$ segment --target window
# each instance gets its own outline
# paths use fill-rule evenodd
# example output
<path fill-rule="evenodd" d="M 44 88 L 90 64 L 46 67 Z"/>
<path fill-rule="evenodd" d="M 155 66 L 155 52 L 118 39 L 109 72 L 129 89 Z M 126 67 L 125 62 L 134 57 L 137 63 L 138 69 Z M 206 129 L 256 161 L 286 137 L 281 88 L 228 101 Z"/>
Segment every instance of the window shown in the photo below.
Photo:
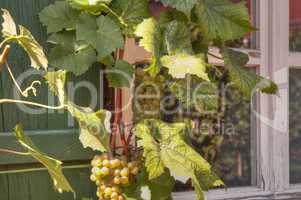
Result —
<path fill-rule="evenodd" d="M 239 98 L 230 100 L 229 118 L 226 117 L 226 121 L 234 122 L 238 127 L 239 137 L 224 137 L 222 141 L 218 141 L 221 148 L 216 164 L 224 166 L 221 174 L 229 186 L 228 190 L 217 190 L 209 191 L 207 195 L 208 200 L 259 199 L 301 199 L 301 157 L 299 153 L 301 149 L 300 129 L 301 119 L 299 107 L 301 84 L 301 41 L 299 37 L 301 30 L 301 0 L 251 0 L 246 1 L 250 11 L 252 20 L 259 31 L 231 44 L 235 49 L 248 53 L 251 59 L 247 67 L 261 75 L 268 77 L 276 82 L 279 86 L 279 96 L 270 96 L 263 94 L 259 94 L 253 98 L 254 104 L 251 109 L 237 109 L 251 104 L 246 104 Z M 174 194 L 174 200 L 190 200 L 195 199 L 195 194 L 189 191 L 189 187 L 179 186 Z M 219 60 L 210 57 L 209 61 L 214 64 L 223 65 Z M 243 110 L 247 113 L 240 113 L 239 121 L 232 112 Z M 211 52 L 218 56 L 218 49 L 211 48 Z M 235 110 L 230 110 L 232 105 Z"/>

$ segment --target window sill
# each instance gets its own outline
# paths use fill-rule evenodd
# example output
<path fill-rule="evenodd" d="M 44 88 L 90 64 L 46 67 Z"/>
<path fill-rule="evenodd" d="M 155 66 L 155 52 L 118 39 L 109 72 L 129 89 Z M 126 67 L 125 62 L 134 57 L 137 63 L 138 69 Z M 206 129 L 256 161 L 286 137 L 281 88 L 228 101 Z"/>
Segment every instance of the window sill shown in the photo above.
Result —
<path fill-rule="evenodd" d="M 299 185 L 294 185 L 288 190 L 282 192 L 278 192 L 274 193 L 269 191 L 263 191 L 262 189 L 254 187 L 249 187 L 231 188 L 227 190 L 213 190 L 208 192 L 207 195 L 207 199 L 210 200 L 300 200 L 301 198 L 301 184 L 297 184 Z M 194 192 L 180 192 L 178 193 L 174 193 L 173 196 L 174 200 L 195 200 L 196 196 Z"/>

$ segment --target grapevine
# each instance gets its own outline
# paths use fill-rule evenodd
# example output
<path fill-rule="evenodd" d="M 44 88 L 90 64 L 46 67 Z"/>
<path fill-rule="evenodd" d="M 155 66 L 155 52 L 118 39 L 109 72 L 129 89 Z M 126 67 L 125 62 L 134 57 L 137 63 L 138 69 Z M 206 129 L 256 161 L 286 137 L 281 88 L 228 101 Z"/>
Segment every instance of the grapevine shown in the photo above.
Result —
<path fill-rule="evenodd" d="M 198 200 L 204 200 L 206 190 L 225 187 L 225 183 L 216 175 L 215 170 L 206 159 L 210 159 L 210 155 L 205 153 L 205 158 L 194 149 L 189 140 L 198 127 L 196 122 L 201 119 L 208 120 L 207 111 L 213 112 L 209 118 L 210 123 L 215 124 L 217 116 L 222 116 L 219 88 L 222 81 L 230 82 L 247 98 L 253 98 L 255 90 L 270 94 L 277 94 L 279 88 L 273 81 L 255 74 L 244 68 L 248 61 L 248 55 L 228 47 L 228 44 L 256 30 L 250 23 L 247 9 L 243 3 L 234 3 L 229 0 L 110 0 L 66 0 L 53 2 L 39 13 L 39 18 L 48 35 L 48 41 L 53 46 L 47 55 L 31 33 L 24 26 L 17 26 L 7 10 L 3 10 L 2 34 L 4 41 L 0 44 L 1 48 L 11 43 L 16 43 L 23 47 L 31 61 L 31 66 L 37 70 L 42 70 L 50 90 L 58 97 L 59 105 L 51 106 L 15 99 L 1 99 L 0 104 L 9 103 L 19 103 L 43 108 L 68 111 L 78 122 L 80 131 L 79 138 L 84 148 L 91 148 L 97 154 L 91 162 L 91 179 L 97 186 L 96 194 L 100 200 L 172 200 L 172 192 L 176 181 L 189 182 L 194 189 Z M 103 109 L 96 111 L 76 105 L 69 100 L 65 87 L 68 72 L 78 76 L 87 72 L 95 63 L 105 69 L 110 87 L 115 89 L 115 108 L 112 119 L 112 112 Z M 0 149 L 0 152 L 34 157 L 47 168 L 58 192 L 75 192 L 62 171 L 62 162 L 46 155 L 37 148 L 23 130 L 20 123 L 15 129 L 17 139 L 27 152 Z M 141 47 L 151 55 L 151 59 L 143 66 L 125 59 L 126 43 L 129 38 L 135 39 Z M 122 88 L 133 88 L 134 94 L 132 105 L 135 116 L 132 124 L 124 124 L 122 120 Z M 36 87 L 42 83 L 34 81 L 27 89 L 21 89 L 17 82 L 13 81 L 20 94 L 27 98 L 30 94 L 37 95 L 38 91 Z M 13 71 L 6 58 L 10 48 L 6 47 L 0 57 L 0 64 L 9 70 L 11 78 L 15 80 Z M 209 63 L 210 55 L 224 62 L 224 68 Z M 210 50 L 213 46 L 219 49 L 219 55 L 213 54 Z M 48 71 L 49 64 L 54 67 L 55 71 Z M 216 145 L 220 145 L 220 138 L 216 137 Z M 139 97 L 152 96 L 157 98 L 141 98 Z M 124 130 L 131 127 L 128 135 Z M 173 110 L 172 114 L 165 113 Z"/>

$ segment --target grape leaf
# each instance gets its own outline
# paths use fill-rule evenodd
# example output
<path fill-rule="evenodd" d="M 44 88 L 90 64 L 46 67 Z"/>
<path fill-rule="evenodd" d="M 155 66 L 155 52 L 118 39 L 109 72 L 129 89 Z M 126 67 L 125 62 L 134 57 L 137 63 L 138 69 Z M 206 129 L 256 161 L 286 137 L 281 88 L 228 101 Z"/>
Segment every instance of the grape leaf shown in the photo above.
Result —
<path fill-rule="evenodd" d="M 41 67 L 45 69 L 46 70 L 48 66 L 48 61 L 42 47 L 35 39 L 32 35 L 29 30 L 22 26 L 19 26 L 20 32 L 20 34 L 16 37 L 16 41 L 17 41 L 19 45 L 21 45 L 26 52 L 27 54 L 30 58 L 31 62 L 31 66 L 36 69 L 38 69 Z"/>
<path fill-rule="evenodd" d="M 48 84 L 51 91 L 57 96 L 58 96 L 59 100 L 61 104 L 65 104 L 66 100 L 65 88 L 66 76 L 66 71 L 60 70 L 61 71 L 49 72 L 44 77 Z"/>
<path fill-rule="evenodd" d="M 156 120 L 147 120 L 140 123 L 135 127 L 134 132 L 137 137 L 146 141 L 142 142 L 143 146 L 150 145 L 152 140 L 148 139 L 155 136 L 151 135 L 155 130 L 160 137 L 157 137 L 158 143 L 160 147 L 160 158 L 164 165 L 166 167 L 170 170 L 172 175 L 176 175 L 175 178 L 182 177 L 186 177 L 190 178 L 199 185 L 194 184 L 198 195 L 197 195 L 199 200 L 204 200 L 202 194 L 204 190 L 206 191 L 213 188 L 218 187 L 224 186 L 224 184 L 215 174 L 211 169 L 210 164 L 204 159 L 194 150 L 185 142 L 184 134 L 187 126 L 185 123 L 179 123 L 169 124 Z M 143 133 L 140 131 L 147 130 Z M 182 178 L 178 179 L 182 181 Z M 139 129 L 135 128 L 138 126 Z"/>
<path fill-rule="evenodd" d="M 43 153 L 35 146 L 30 138 L 25 135 L 23 129 L 21 125 L 17 125 L 15 128 L 15 134 L 19 142 L 28 152 L 31 156 L 37 160 L 47 168 L 50 175 L 53 181 L 56 190 L 57 190 L 61 193 L 64 191 L 69 192 L 73 192 L 75 196 L 75 193 L 71 186 L 63 174 L 62 169 L 62 162 L 60 162 L 60 161 L 50 157 Z"/>
<path fill-rule="evenodd" d="M 110 4 L 112 0 L 68 0 L 68 1 L 72 7 L 80 10 L 84 10 L 93 13 L 97 13 L 102 11 L 106 9 L 107 6 L 106 5 Z"/>
<path fill-rule="evenodd" d="M 114 67 L 106 69 L 109 70 L 107 76 L 109 83 L 110 86 L 115 88 L 128 87 L 131 85 L 134 72 L 134 69 L 132 65 L 131 65 L 127 62 L 123 60 L 117 60 Z"/>
<path fill-rule="evenodd" d="M 2 34 L 4 38 L 13 37 L 11 36 L 16 36 L 17 34 L 17 28 L 15 23 L 14 20 L 10 14 L 8 10 L 4 9 L 1 9 L 3 13 L 2 16 L 3 20 L 2 27 Z"/>
<path fill-rule="evenodd" d="M 189 18 L 191 14 L 191 11 L 198 1 L 199 0 L 155 0 L 157 1 L 161 1 L 165 6 L 169 6 L 170 7 L 175 8 L 180 11 L 184 12 Z"/>
<path fill-rule="evenodd" d="M 149 17 L 149 0 L 126 0 L 128 1 L 122 0 L 114 0 L 111 6 L 110 6 L 115 13 L 118 14 L 121 19 L 125 22 L 126 26 L 123 31 L 126 35 L 131 36 L 133 36 L 137 25 L 141 23 L 144 19 Z"/>
<path fill-rule="evenodd" d="M 49 57 L 50 62 L 52 65 L 62 69 L 64 69 L 75 74 L 77 76 L 85 73 L 97 60 L 96 52 L 93 47 L 82 41 L 76 41 L 76 36 L 74 32 L 62 32 L 53 34 L 49 37 L 48 42 L 56 45 L 51 51 Z"/>
<path fill-rule="evenodd" d="M 207 65 L 204 59 L 204 56 L 200 54 L 198 55 L 191 55 L 184 53 L 180 53 L 182 54 L 178 54 L 170 56 L 163 56 L 161 59 L 162 66 L 163 66 L 169 69 L 169 74 L 170 74 L 175 78 L 182 79 L 180 78 L 185 78 L 186 74 L 190 74 L 195 75 L 203 79 L 204 80 L 209 81 L 209 78 L 207 73 L 206 72 Z"/>
<path fill-rule="evenodd" d="M 147 19 L 146 18 L 143 22 L 138 25 L 136 30 L 135 33 L 137 37 L 141 37 L 139 44 L 142 47 L 147 51 L 153 54 L 153 60 L 152 65 L 151 65 L 149 70 L 151 75 L 155 76 L 160 70 L 161 65 L 160 60 L 162 50 L 163 42 L 163 36 L 162 32 L 158 23 L 155 19 L 151 18 Z"/>
<path fill-rule="evenodd" d="M 64 29 L 69 30 L 73 30 L 75 29 L 80 12 L 77 10 L 72 8 L 69 4 L 68 2 L 62 1 L 56 1 L 56 2 L 43 9 L 39 15 L 41 21 L 43 25 L 47 27 L 47 33 L 52 33 L 61 31 Z"/>
<path fill-rule="evenodd" d="M 264 92 L 270 94 L 275 94 L 278 92 L 278 88 L 276 84 L 269 80 L 263 77 L 259 76 L 252 72 L 248 70 L 244 67 L 248 62 L 249 60 L 248 55 L 245 54 L 240 52 L 229 49 L 225 48 L 222 48 L 221 53 L 225 61 L 225 65 L 229 71 L 230 78 L 237 87 L 249 98 L 251 97 L 253 90 L 258 89 L 259 89 Z"/>
<path fill-rule="evenodd" d="M 101 16 L 97 18 L 89 13 L 81 13 L 77 27 L 77 40 L 81 40 L 86 41 L 90 44 L 97 50 L 98 54 L 98 59 L 100 60 L 109 55 L 113 52 L 118 48 L 123 48 L 124 40 L 121 31 L 119 27 L 110 17 L 106 16 Z"/>
<path fill-rule="evenodd" d="M 168 53 L 171 54 L 181 53 L 185 52 L 188 53 L 192 53 L 191 37 L 191 33 L 186 24 L 187 23 L 176 21 L 171 21 L 167 26 L 165 31 L 165 35 L 164 35 L 167 47 Z"/>
<path fill-rule="evenodd" d="M 109 111 L 101 110 L 94 113 L 90 109 L 86 108 L 78 107 L 69 102 L 68 106 L 68 110 L 72 116 L 78 120 L 80 128 L 80 136 L 79 138 L 84 147 L 85 148 L 89 147 L 93 149 L 101 152 L 105 152 L 109 151 L 110 137 L 109 133 L 110 131 L 110 124 L 111 114 Z"/>
<path fill-rule="evenodd" d="M 175 182 L 174 178 L 171 176 L 168 170 L 165 170 L 165 171 L 161 176 L 157 178 L 152 180 L 148 180 L 147 185 L 149 188 L 151 192 L 151 199 L 154 200 L 164 200 L 171 199 L 171 194 L 174 188 Z"/>
<path fill-rule="evenodd" d="M 247 33 L 255 30 L 250 23 L 248 11 L 245 5 L 245 2 L 243 1 L 239 3 L 234 3 L 229 0 L 200 0 L 195 9 L 194 14 L 196 18 L 196 21 L 199 25 L 203 34 L 205 35 L 207 39 L 219 39 L 223 41 L 238 39 L 242 37 Z"/>
<path fill-rule="evenodd" d="M 134 132 L 137 137 L 142 139 L 138 141 L 138 146 L 143 147 L 144 151 L 143 154 L 144 159 L 145 157 L 145 164 L 149 177 L 150 180 L 160 177 L 164 172 L 165 171 L 165 167 L 162 161 L 160 153 L 160 146 L 155 140 L 152 136 L 149 128 L 143 124 L 139 124 L 135 127 Z"/>
<path fill-rule="evenodd" d="M 167 200 L 171 199 L 171 193 L 173 189 L 175 184 L 175 180 L 171 176 L 168 170 L 166 169 L 164 173 L 159 177 L 155 179 L 149 180 L 148 178 L 149 176 L 145 168 L 143 167 L 140 172 L 136 179 L 136 182 L 128 188 L 125 188 L 124 194 L 125 194 L 127 200 L 144 200 L 148 199 L 153 200 Z"/>
<path fill-rule="evenodd" d="M 2 9 L 3 15 L 2 15 L 4 22 L 3 20 L 2 27 L 2 33 L 4 38 L 8 39 L 7 43 L 8 42 L 16 42 L 21 46 L 22 46 L 25 51 L 29 57 L 31 62 L 31 66 L 36 69 L 40 69 L 40 67 L 47 69 L 48 65 L 48 61 L 46 57 L 42 47 L 41 46 L 35 39 L 29 30 L 28 30 L 24 27 L 20 25 L 19 27 L 19 31 L 20 33 L 18 34 L 16 25 L 8 10 Z"/>

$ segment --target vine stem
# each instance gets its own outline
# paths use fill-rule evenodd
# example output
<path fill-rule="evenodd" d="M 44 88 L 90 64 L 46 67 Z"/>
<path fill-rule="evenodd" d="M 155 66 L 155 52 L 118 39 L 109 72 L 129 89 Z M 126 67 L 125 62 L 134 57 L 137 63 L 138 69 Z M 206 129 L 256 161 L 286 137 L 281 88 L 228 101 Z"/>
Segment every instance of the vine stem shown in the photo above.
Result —
<path fill-rule="evenodd" d="M 12 150 L 6 149 L 4 149 L 0 148 L 0 152 L 5 153 L 13 154 L 23 156 L 29 156 L 30 154 L 31 153 L 25 152 L 20 152 Z"/>
<path fill-rule="evenodd" d="M 23 104 L 28 105 L 34 106 L 42 108 L 50 109 L 54 110 L 58 110 L 63 109 L 67 107 L 67 105 L 65 104 L 58 106 L 50 106 L 38 103 L 27 101 L 11 99 L 0 99 L 0 104 L 9 103 Z"/>
<path fill-rule="evenodd" d="M 10 45 L 6 45 L 4 51 L 3 51 L 1 56 L 0 57 L 0 66 L 4 63 L 8 54 L 10 49 Z"/>
<path fill-rule="evenodd" d="M 39 81 L 33 81 L 31 85 L 32 86 L 30 86 L 23 91 L 22 91 L 21 87 L 16 80 L 12 71 L 12 70 L 7 61 L 5 61 L 6 67 L 13 82 L 16 87 L 20 93 L 23 97 L 28 97 L 28 93 L 31 89 L 34 94 L 35 97 L 36 95 L 36 87 L 35 89 L 34 85 L 37 84 L 41 85 L 41 82 Z"/>

